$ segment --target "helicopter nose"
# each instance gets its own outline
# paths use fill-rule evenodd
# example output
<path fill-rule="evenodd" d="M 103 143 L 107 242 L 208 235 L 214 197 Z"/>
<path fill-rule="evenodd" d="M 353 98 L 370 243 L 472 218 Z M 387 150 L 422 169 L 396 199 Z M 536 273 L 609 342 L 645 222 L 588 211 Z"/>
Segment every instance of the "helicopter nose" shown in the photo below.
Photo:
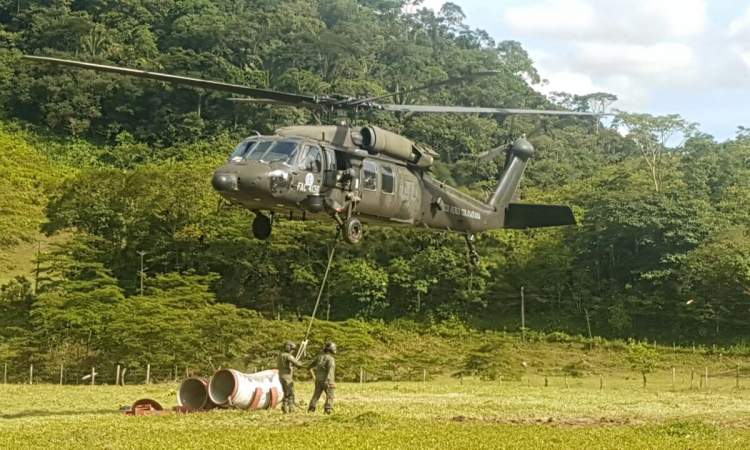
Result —
<path fill-rule="evenodd" d="M 236 191 L 238 186 L 236 174 L 228 173 L 215 173 L 212 179 L 212 184 L 213 188 L 217 191 L 223 192 L 228 191 Z"/>

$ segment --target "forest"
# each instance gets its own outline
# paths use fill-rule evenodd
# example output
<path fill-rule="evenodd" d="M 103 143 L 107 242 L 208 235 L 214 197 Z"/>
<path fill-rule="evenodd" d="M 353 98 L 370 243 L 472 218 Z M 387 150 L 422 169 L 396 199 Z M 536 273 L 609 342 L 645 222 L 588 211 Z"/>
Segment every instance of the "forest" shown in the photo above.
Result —
<path fill-rule="evenodd" d="M 73 365 L 101 361 L 141 364 L 149 357 L 182 364 L 198 358 L 230 360 L 248 352 L 236 335 L 256 332 L 268 318 L 292 324 L 310 315 L 334 236 L 334 223 L 279 221 L 270 241 L 260 243 L 251 236 L 252 212 L 217 209 L 218 196 L 210 188 L 211 175 L 245 136 L 318 120 L 306 110 L 233 104 L 222 94 L 99 73 L 33 65 L 20 59 L 23 54 L 54 56 L 132 67 L 306 94 L 378 95 L 481 70 L 499 70 L 500 75 L 457 86 L 395 96 L 394 102 L 615 112 L 618 98 L 608 93 L 541 95 L 543 80 L 520 42 L 494 41 L 486 31 L 468 28 L 461 7 L 448 2 L 437 13 L 412 0 L 0 0 L 0 253 L 53 236 L 63 237 L 34 256 L 34 270 L 5 282 L 0 292 L 0 360 Z M 737 343 L 750 336 L 750 129 L 738 125 L 736 138 L 720 143 L 687 118 L 620 111 L 613 120 L 542 117 L 503 117 L 371 113 L 351 119 L 353 124 L 375 124 L 405 135 L 441 154 L 432 175 L 484 200 L 490 195 L 504 162 L 481 163 L 476 156 L 524 132 L 538 151 L 522 183 L 522 201 L 573 205 L 579 224 L 575 227 L 528 231 L 493 231 L 477 238 L 482 265 L 471 267 L 462 235 L 370 227 L 360 246 L 339 246 L 320 315 L 323 319 L 372 326 L 437 328 L 442 324 L 499 332 L 518 332 L 522 290 L 529 330 L 621 338 L 647 338 L 673 342 Z"/>

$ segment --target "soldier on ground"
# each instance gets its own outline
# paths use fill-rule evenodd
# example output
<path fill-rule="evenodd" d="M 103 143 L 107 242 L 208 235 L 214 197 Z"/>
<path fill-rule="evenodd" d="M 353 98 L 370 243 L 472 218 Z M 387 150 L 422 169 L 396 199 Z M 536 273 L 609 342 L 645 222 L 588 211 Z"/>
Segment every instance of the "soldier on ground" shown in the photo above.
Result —
<path fill-rule="evenodd" d="M 293 377 L 294 367 L 303 368 L 304 366 L 295 358 L 297 347 L 294 342 L 286 342 L 281 353 L 277 356 L 277 368 L 279 373 L 280 381 L 284 394 L 282 402 L 282 411 L 285 413 L 293 413 L 295 404 L 295 395 Z"/>
<path fill-rule="evenodd" d="M 315 390 L 309 404 L 308 412 L 315 412 L 317 403 L 322 393 L 325 392 L 327 398 L 325 404 L 325 414 L 331 414 L 333 409 L 334 394 L 335 386 L 335 361 L 334 356 L 337 351 L 337 347 L 335 343 L 327 343 L 324 348 L 324 352 L 318 356 L 313 362 L 308 365 L 308 369 L 315 368 Z"/>

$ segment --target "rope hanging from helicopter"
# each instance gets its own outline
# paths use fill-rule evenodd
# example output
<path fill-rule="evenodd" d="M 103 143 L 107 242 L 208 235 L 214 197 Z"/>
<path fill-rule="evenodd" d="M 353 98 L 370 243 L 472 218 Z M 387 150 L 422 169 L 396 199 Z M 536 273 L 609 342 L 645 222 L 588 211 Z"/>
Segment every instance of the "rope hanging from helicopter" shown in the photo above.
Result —
<path fill-rule="evenodd" d="M 330 270 L 335 252 L 337 244 L 341 235 L 341 227 L 338 225 L 332 248 L 329 255 L 328 261 L 324 275 L 313 311 L 311 315 L 307 330 L 299 349 L 297 359 L 301 358 L 305 356 L 306 349 L 311 331 L 322 296 Z"/>

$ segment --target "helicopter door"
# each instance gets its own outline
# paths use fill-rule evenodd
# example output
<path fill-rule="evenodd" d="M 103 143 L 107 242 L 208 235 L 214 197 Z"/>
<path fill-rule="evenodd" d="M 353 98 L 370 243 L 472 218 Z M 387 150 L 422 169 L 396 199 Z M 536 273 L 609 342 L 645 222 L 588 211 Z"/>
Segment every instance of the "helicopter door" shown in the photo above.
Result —
<path fill-rule="evenodd" d="M 417 217 L 419 212 L 421 197 L 420 187 L 416 178 L 406 169 L 400 168 L 399 174 L 401 182 L 399 185 L 399 206 L 397 214 L 397 218 L 406 220 Z"/>
<path fill-rule="evenodd" d="M 381 216 L 380 205 L 380 194 L 378 190 L 378 166 L 372 161 L 368 160 L 364 160 L 360 169 L 361 183 L 361 201 L 357 208 L 358 211 L 368 215 Z"/>
<path fill-rule="evenodd" d="M 318 147 L 310 145 L 305 145 L 301 154 L 298 165 L 298 175 L 295 181 L 296 189 L 301 192 L 305 192 L 311 194 L 318 194 L 320 191 L 322 180 L 323 156 L 322 152 Z"/>
<path fill-rule="evenodd" d="M 403 183 L 401 184 L 400 201 L 400 206 L 398 214 L 399 218 L 403 218 L 404 219 L 410 217 L 411 205 L 412 204 L 411 200 L 412 194 L 414 187 L 414 183 L 410 180 L 403 180 Z"/>
<path fill-rule="evenodd" d="M 335 151 L 331 149 L 325 148 L 326 158 L 324 184 L 325 186 L 331 188 L 335 188 L 337 181 L 337 160 Z"/>

